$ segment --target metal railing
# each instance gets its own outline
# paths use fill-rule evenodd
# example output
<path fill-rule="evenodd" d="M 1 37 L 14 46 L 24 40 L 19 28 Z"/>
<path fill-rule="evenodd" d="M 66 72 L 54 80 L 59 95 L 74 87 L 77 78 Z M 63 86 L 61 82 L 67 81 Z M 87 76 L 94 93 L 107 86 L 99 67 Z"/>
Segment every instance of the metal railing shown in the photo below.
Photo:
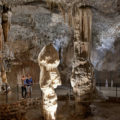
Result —
<path fill-rule="evenodd" d="M 39 86 L 39 84 L 34 84 L 30 87 L 32 87 L 32 91 L 30 91 L 30 95 L 28 97 L 28 92 L 26 92 L 26 97 L 23 98 L 22 93 L 22 85 L 20 84 L 15 85 L 17 86 L 11 86 L 11 88 L 9 89 L 7 84 L 3 85 L 5 86 L 0 86 L 1 90 L 0 91 L 0 104 L 3 103 L 3 104 L 6 103 L 12 103 L 20 100 L 21 99 L 32 98 L 41 97 L 42 93 L 41 95 L 41 90 Z M 27 85 L 26 88 L 27 90 Z"/>
<path fill-rule="evenodd" d="M 120 83 L 115 83 L 112 85 L 110 84 L 106 85 L 106 83 L 97 83 L 96 86 L 97 89 L 102 92 L 104 96 L 109 97 L 116 97 L 116 98 L 120 97 Z"/>
<path fill-rule="evenodd" d="M 30 87 L 32 87 L 32 90 L 29 97 L 27 94 L 26 97 L 23 97 L 22 94 L 22 85 L 20 84 L 15 85 L 17 86 L 11 86 L 11 88 L 9 91 L 8 86 L 7 84 L 5 85 L 4 86 L 4 90 L 0 91 L 0 104 L 4 104 L 17 102 L 18 101 L 22 99 L 31 98 L 39 98 L 37 97 L 41 98 L 42 96 L 42 92 L 40 88 L 39 84 L 34 84 Z M 67 86 L 60 86 L 56 89 L 56 93 L 60 95 L 67 95 L 69 96 L 69 100 L 72 93 L 72 88 Z M 0 88 L 2 87 L 1 85 Z M 27 90 L 27 85 L 26 88 Z"/>
<path fill-rule="evenodd" d="M 31 98 L 42 98 L 42 92 L 40 88 L 39 84 L 33 84 L 32 86 L 32 90 L 30 96 L 26 96 L 26 98 L 23 98 L 22 95 L 22 85 L 20 84 L 14 85 L 16 86 L 11 86 L 11 90 L 8 89 L 8 85 L 6 85 L 8 84 L 4 85 L 4 91 L 0 92 L 0 104 L 13 103 L 18 101 L 22 99 Z M 105 85 L 105 83 L 98 83 L 97 85 L 96 83 L 96 88 L 104 94 L 104 96 L 109 97 L 116 97 L 116 98 L 120 97 L 120 85 L 116 83 L 116 84 L 113 85 L 113 87 L 108 86 L 107 88 Z M 58 96 L 62 96 L 67 95 L 69 100 L 71 100 L 71 96 L 73 96 L 73 92 L 72 87 L 68 86 L 59 86 L 56 90 L 56 92 Z M 1 85 L 0 88 L 2 87 Z"/>

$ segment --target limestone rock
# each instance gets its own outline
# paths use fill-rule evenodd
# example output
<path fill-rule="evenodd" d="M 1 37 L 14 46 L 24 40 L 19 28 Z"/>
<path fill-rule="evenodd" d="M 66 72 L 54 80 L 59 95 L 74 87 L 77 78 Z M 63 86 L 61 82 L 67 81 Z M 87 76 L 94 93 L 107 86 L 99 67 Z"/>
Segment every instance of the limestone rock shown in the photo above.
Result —
<path fill-rule="evenodd" d="M 11 62 L 11 73 L 7 73 L 8 77 L 8 81 L 13 85 L 17 84 L 17 77 L 21 76 L 26 70 L 28 72 L 32 70 L 32 75 L 35 82 L 38 82 L 39 76 L 39 68 L 36 63 L 39 52 L 43 46 L 53 41 L 53 42 L 60 43 L 57 48 L 61 48 L 62 53 L 61 58 L 62 58 L 60 63 L 61 67 L 60 69 L 61 77 L 67 84 L 70 79 L 72 65 L 72 61 L 73 55 L 71 51 L 73 48 L 72 40 L 71 38 L 72 36 L 68 26 L 62 22 L 64 22 L 62 18 L 60 13 L 56 9 L 52 12 L 48 9 L 47 4 L 38 0 L 6 0 L 8 4 L 12 5 L 12 10 L 13 14 L 11 23 L 12 23 L 8 41 L 5 48 L 6 52 L 5 58 Z M 93 65 L 95 69 L 102 70 L 104 69 L 109 71 L 113 70 L 117 70 L 120 68 L 119 45 L 119 41 L 119 27 L 120 21 L 120 16 L 119 12 L 120 6 L 119 0 L 84 0 L 83 3 L 79 0 L 58 0 L 64 4 L 65 2 L 68 7 L 64 7 L 65 11 L 77 1 L 78 6 L 84 3 L 89 6 L 92 10 L 93 15 L 92 36 L 92 42 L 93 46 L 91 50 L 92 50 L 91 60 Z M 80 38 L 79 31 L 75 31 L 76 36 Z M 79 25 L 75 27 L 79 30 Z M 106 43 L 110 43 L 106 47 Z M 116 56 L 113 59 L 113 55 Z M 56 2 L 57 0 L 53 0 Z"/>
<path fill-rule="evenodd" d="M 61 15 L 58 13 L 53 13 L 48 9 L 47 9 L 45 4 L 38 1 L 36 4 L 36 2 L 26 1 L 27 5 L 24 2 L 24 5 L 13 6 L 12 9 L 11 27 L 8 36 L 8 40 L 5 44 L 4 48 L 5 48 L 4 54 L 4 58 L 6 66 L 8 80 L 11 86 L 15 86 L 17 84 L 21 84 L 20 79 L 21 75 L 29 72 L 33 78 L 34 82 L 38 84 L 39 78 L 39 67 L 37 63 L 37 59 L 39 52 L 40 50 L 41 52 L 42 47 L 52 42 L 56 48 L 59 53 L 59 48 L 61 48 L 61 61 L 62 69 L 59 74 L 63 75 L 61 79 L 66 79 L 65 82 L 68 83 L 67 81 L 71 78 L 66 74 L 68 70 L 70 75 L 71 71 L 71 61 L 69 58 L 69 62 L 64 58 L 67 57 L 72 56 L 71 52 L 68 52 L 72 50 L 71 49 L 67 49 L 71 47 L 71 43 L 72 39 L 71 40 L 72 33 L 68 26 L 64 22 L 63 24 L 63 19 Z M 11 2 L 16 3 L 14 2 L 16 1 L 7 1 L 11 3 Z M 15 2 L 20 2 L 19 0 Z M 25 2 L 24 0 L 22 1 Z"/>
<path fill-rule="evenodd" d="M 71 84 L 73 88 L 73 91 L 75 95 L 76 109 L 76 114 L 83 116 L 87 113 L 89 109 L 89 105 L 91 100 L 91 97 L 93 89 L 93 70 L 92 65 L 90 59 L 90 52 L 91 36 L 91 32 L 92 18 L 92 14 L 90 9 L 88 8 L 82 7 L 84 8 L 79 8 L 78 11 L 76 11 L 74 18 L 74 58 L 72 74 L 71 80 Z M 78 34 L 80 35 L 82 36 L 78 36 Z M 79 30 L 78 28 L 79 25 Z"/>
<path fill-rule="evenodd" d="M 46 45 L 41 51 L 38 57 L 38 61 L 40 68 L 41 72 L 40 73 L 40 87 L 42 91 L 43 95 L 42 94 L 43 100 L 43 114 L 46 120 L 55 120 L 55 116 L 57 108 L 57 96 L 54 89 L 58 87 L 57 86 L 61 85 L 60 76 L 59 72 L 57 68 L 60 62 L 58 53 L 57 52 L 53 46 L 52 44 L 48 44 L 50 45 Z"/>

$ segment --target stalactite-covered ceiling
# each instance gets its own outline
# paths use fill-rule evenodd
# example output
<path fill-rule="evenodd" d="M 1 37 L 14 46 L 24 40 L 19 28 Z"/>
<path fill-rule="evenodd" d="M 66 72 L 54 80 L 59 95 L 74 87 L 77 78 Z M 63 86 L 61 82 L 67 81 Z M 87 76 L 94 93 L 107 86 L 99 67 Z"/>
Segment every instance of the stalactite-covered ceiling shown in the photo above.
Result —
<path fill-rule="evenodd" d="M 20 65 L 24 64 L 26 59 L 30 59 L 30 62 L 36 63 L 38 54 L 44 45 L 48 44 L 50 42 L 54 43 L 57 50 L 61 49 L 60 55 L 61 59 L 61 64 L 60 68 L 63 80 L 65 78 L 68 83 L 71 74 L 71 70 L 73 54 L 73 42 L 72 44 L 73 36 L 73 32 L 70 26 L 74 26 L 73 21 L 74 14 L 76 9 L 79 9 L 80 6 L 85 6 L 91 8 L 93 16 L 92 33 L 92 43 L 93 45 L 91 57 L 92 62 L 94 65 L 95 69 L 100 70 L 118 70 L 120 67 L 119 63 L 120 59 L 118 53 L 119 55 L 119 45 L 115 43 L 119 42 L 120 14 L 120 5 L 119 0 L 81 0 L 25 0 L 5 0 L 12 8 L 13 15 L 12 18 L 12 25 L 10 30 L 9 39 L 5 47 L 6 51 L 6 55 L 5 58 L 10 58 L 12 65 Z M 47 8 L 51 5 L 51 10 Z M 117 56 L 114 59 L 113 56 Z M 2 5 L 1 0 L 0 5 Z"/>

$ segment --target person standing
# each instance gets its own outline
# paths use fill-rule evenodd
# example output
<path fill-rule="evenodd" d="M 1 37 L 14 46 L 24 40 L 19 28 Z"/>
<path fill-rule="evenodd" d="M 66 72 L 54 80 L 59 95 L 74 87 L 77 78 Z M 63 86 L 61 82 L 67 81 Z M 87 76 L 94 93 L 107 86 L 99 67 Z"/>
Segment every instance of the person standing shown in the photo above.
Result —
<path fill-rule="evenodd" d="M 21 86 L 22 92 L 22 98 L 26 98 L 27 93 L 26 86 L 27 85 L 26 81 L 26 77 L 23 75 L 21 79 L 22 83 L 22 88 Z"/>
<path fill-rule="evenodd" d="M 30 97 L 32 93 L 32 89 L 33 81 L 31 75 L 29 74 L 28 76 L 30 84 Z"/>
<path fill-rule="evenodd" d="M 32 78 L 28 73 L 27 75 L 26 81 L 27 85 L 27 97 L 31 97 L 32 90 L 32 86 L 33 82 Z"/>

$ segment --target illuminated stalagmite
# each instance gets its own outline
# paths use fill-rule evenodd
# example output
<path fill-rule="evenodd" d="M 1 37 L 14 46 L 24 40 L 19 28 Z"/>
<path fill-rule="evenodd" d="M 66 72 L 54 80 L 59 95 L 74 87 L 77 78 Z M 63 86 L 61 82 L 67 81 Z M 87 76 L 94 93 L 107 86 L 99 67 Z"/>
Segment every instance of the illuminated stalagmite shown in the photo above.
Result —
<path fill-rule="evenodd" d="M 88 111 L 89 111 L 89 107 L 91 100 L 93 91 L 95 86 L 94 75 L 94 70 L 90 60 L 91 45 L 92 21 L 92 13 L 89 5 L 89 1 L 79 0 L 70 0 L 63 2 L 60 0 L 54 1 L 56 0 L 50 0 L 52 5 L 55 1 L 57 3 L 60 10 L 63 16 L 65 22 L 67 22 L 72 28 L 73 26 L 74 34 L 74 56 L 72 73 L 71 80 L 71 85 L 72 85 L 75 98 L 76 109 L 75 113 L 78 115 L 83 116 L 85 116 Z"/>
<path fill-rule="evenodd" d="M 53 46 L 54 45 L 50 44 L 46 46 L 45 46 L 41 51 L 38 57 L 38 61 L 40 68 L 40 81 L 39 81 L 42 92 L 43 102 L 43 114 L 45 119 L 48 120 L 55 120 L 56 118 L 55 116 L 57 108 L 57 96 L 54 89 L 57 88 L 58 85 L 61 85 L 60 77 L 59 72 L 57 68 L 60 62 L 58 53 L 57 52 Z"/>

